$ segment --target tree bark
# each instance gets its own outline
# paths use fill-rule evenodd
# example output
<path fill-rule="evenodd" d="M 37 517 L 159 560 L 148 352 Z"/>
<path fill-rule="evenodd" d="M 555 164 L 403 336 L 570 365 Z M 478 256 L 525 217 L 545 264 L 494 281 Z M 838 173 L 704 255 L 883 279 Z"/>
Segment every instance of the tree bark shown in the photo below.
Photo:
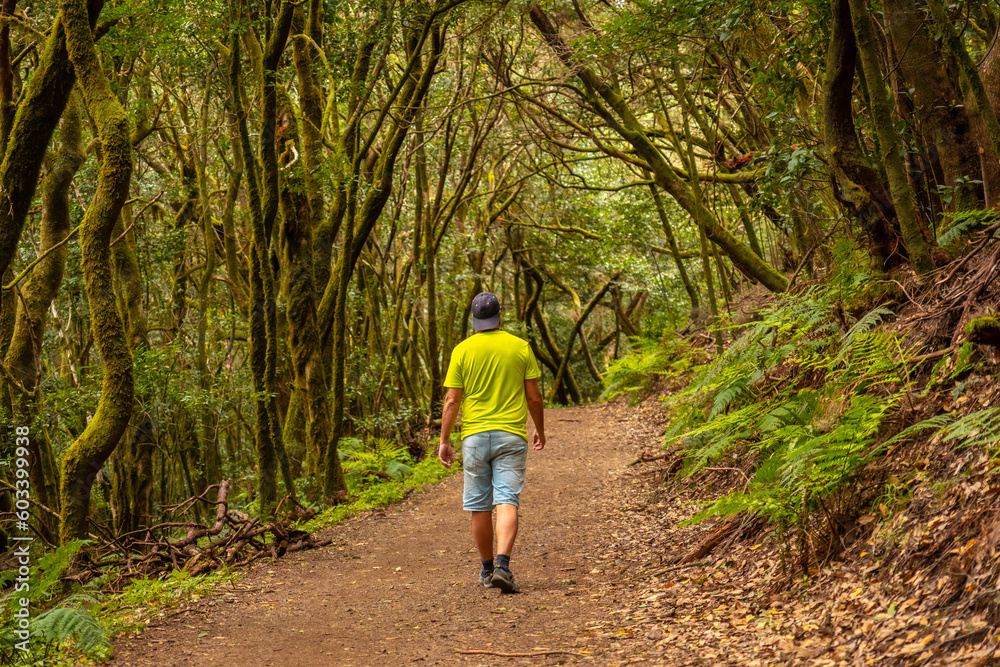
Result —
<path fill-rule="evenodd" d="M 977 146 L 972 135 L 969 116 L 964 105 L 955 103 L 962 98 L 959 88 L 945 71 L 943 55 L 931 39 L 926 29 L 924 9 L 912 0 L 890 0 L 885 3 L 885 23 L 899 62 L 899 72 L 912 91 L 915 113 L 920 120 L 918 129 L 926 148 L 925 153 L 928 160 L 939 160 L 944 179 L 942 185 L 953 188 L 950 206 L 946 204 L 946 211 L 966 210 L 980 207 L 981 203 L 972 185 L 962 183 L 979 178 L 981 169 Z"/>
<path fill-rule="evenodd" d="M 1000 157 L 993 148 L 983 120 L 970 99 L 966 96 L 966 104 L 969 108 L 976 140 L 981 149 L 980 158 L 987 207 L 1000 208 Z M 992 46 L 984 56 L 980 68 L 980 75 L 990 105 L 994 111 L 1000 108 L 1000 50 L 998 42 L 1000 38 L 1000 22 L 997 22 L 997 27 L 992 38 Z"/>
<path fill-rule="evenodd" d="M 853 101 L 853 85 L 857 64 L 857 48 L 851 17 L 850 0 L 832 0 L 831 34 L 826 63 L 826 79 L 823 98 L 824 142 L 833 169 L 834 195 L 847 209 L 869 241 L 872 252 L 886 269 L 906 257 L 906 251 L 900 242 L 898 221 L 892 200 L 879 174 L 868 162 L 860 147 L 854 122 Z"/>
<path fill-rule="evenodd" d="M 38 412 L 37 397 L 34 393 L 40 376 L 42 345 L 49 309 L 61 286 L 68 248 L 62 243 L 70 233 L 70 212 L 68 192 L 73 177 L 87 157 L 82 142 L 81 110 L 78 102 L 67 104 L 60 127 L 60 146 L 50 164 L 43 188 L 40 252 L 45 255 L 22 288 L 10 347 L 7 353 L 6 364 L 16 379 L 31 393 L 18 396 L 14 401 L 14 408 L 19 417 L 19 423 L 33 424 Z M 57 464 L 52 446 L 43 429 L 37 427 L 29 441 L 30 478 L 33 494 L 39 502 L 58 511 L 59 500 Z M 59 531 L 47 514 L 40 514 L 41 528 L 47 536 L 54 537 Z"/>
<path fill-rule="evenodd" d="M 76 81 L 76 76 L 67 51 L 64 18 L 60 15 L 54 23 L 32 78 L 20 96 L 0 170 L 0 191 L 3 204 L 0 208 L 0 275 L 4 275 L 14 256 L 28 212 L 35 194 L 42 164 L 50 139 L 59 121 Z M 89 16 L 85 18 L 92 30 L 103 5 L 102 0 L 92 0 Z"/>
<path fill-rule="evenodd" d="M 864 0 L 849 0 L 851 16 L 857 48 L 861 58 L 869 93 L 871 114 L 877 131 L 883 163 L 889 183 L 889 188 L 898 217 L 902 236 L 911 263 L 918 274 L 925 274 L 934 268 L 929 249 L 922 233 L 914 195 L 909 184 L 900 152 L 898 139 L 892 121 L 892 112 L 877 55 L 870 15 Z"/>
<path fill-rule="evenodd" d="M 291 164 L 299 139 L 297 119 L 290 100 L 283 94 L 279 116 L 283 145 L 279 147 L 279 153 L 286 166 L 281 187 L 281 224 L 279 232 L 282 258 L 284 290 L 288 323 L 288 343 L 295 377 L 292 398 L 285 424 L 285 441 L 290 451 L 293 443 L 305 449 L 304 467 L 307 474 L 316 475 L 321 472 L 330 438 L 330 418 L 327 377 L 323 368 L 316 310 L 316 289 L 313 277 L 313 216 L 308 186 L 305 178 L 306 166 L 301 162 Z M 293 413 L 293 404 L 298 414 Z"/>
<path fill-rule="evenodd" d="M 354 268 L 388 200 L 392 187 L 395 164 L 408 132 L 429 88 L 444 47 L 444 28 L 437 25 L 438 13 L 432 13 L 426 17 L 420 36 L 412 33 L 409 38 L 414 41 L 408 66 L 411 72 L 400 91 L 398 101 L 394 103 L 394 119 L 387 131 L 381 153 L 373 166 L 372 187 L 355 215 L 349 214 L 344 225 L 342 249 L 320 306 L 320 319 L 321 331 L 327 331 L 332 324 L 333 370 L 333 407 L 331 443 L 327 450 L 325 495 L 332 500 L 344 487 L 337 446 L 343 428 L 345 396 L 346 332 L 345 327 L 347 291 Z M 426 64 L 418 76 L 412 72 L 418 62 L 417 55 L 423 47 L 428 33 L 432 37 Z M 366 148 L 370 151 L 378 129 L 377 122 L 368 138 Z M 364 150 L 358 152 L 352 169 L 356 173 L 365 154 Z M 389 108 L 382 108 L 383 116 L 389 117 Z M 331 298 L 335 306 L 329 307 Z"/>
<path fill-rule="evenodd" d="M 270 227 L 277 212 L 278 199 L 277 160 L 275 145 L 276 101 L 276 66 L 290 29 L 293 6 L 288 2 L 282 2 L 272 35 L 260 60 L 262 100 L 260 149 L 261 163 L 259 168 L 250 140 L 241 92 L 241 35 L 234 29 L 231 36 L 229 81 L 239 134 L 243 166 L 247 181 L 247 195 L 252 229 L 251 252 L 251 318 L 250 363 L 255 392 L 255 443 L 257 452 L 259 505 L 261 515 L 270 516 L 274 513 L 277 490 L 277 470 L 280 466 L 288 493 L 295 494 L 282 444 L 275 399 L 276 381 L 277 328 L 273 270 L 270 255 Z M 238 18 L 234 9 L 234 20 Z"/>
<path fill-rule="evenodd" d="M 926 0 L 928 8 L 936 26 L 941 33 L 944 50 L 957 61 L 959 70 L 959 79 L 963 93 L 972 99 L 983 122 L 995 154 L 1000 155 L 1000 124 L 976 65 L 972 60 L 960 37 L 957 33 L 940 0 Z"/>
<path fill-rule="evenodd" d="M 68 449 L 63 458 L 60 489 L 61 501 L 60 539 L 62 543 L 86 537 L 91 486 L 101 467 L 113 451 L 126 428 L 131 414 L 134 388 L 133 365 L 124 327 L 117 308 L 110 245 L 112 231 L 128 193 L 132 168 L 132 152 L 128 119 L 103 72 L 94 43 L 88 10 L 84 0 L 60 0 L 61 20 L 65 28 L 68 54 L 80 83 L 88 110 L 97 125 L 101 146 L 99 178 L 95 194 L 84 216 L 80 234 L 81 256 L 94 338 L 104 360 L 104 372 L 101 396 L 94 416 L 81 435 Z"/>

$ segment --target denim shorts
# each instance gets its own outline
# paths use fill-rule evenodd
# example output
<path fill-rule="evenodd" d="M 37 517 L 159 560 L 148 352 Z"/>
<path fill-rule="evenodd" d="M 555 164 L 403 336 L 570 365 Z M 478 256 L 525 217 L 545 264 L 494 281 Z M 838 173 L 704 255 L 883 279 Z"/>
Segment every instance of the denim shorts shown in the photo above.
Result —
<path fill-rule="evenodd" d="M 464 478 L 463 510 L 468 511 L 491 511 L 496 504 L 510 504 L 519 507 L 519 496 L 523 488 L 527 453 L 527 441 L 519 435 L 500 430 L 479 432 L 463 439 L 462 443 Z"/>

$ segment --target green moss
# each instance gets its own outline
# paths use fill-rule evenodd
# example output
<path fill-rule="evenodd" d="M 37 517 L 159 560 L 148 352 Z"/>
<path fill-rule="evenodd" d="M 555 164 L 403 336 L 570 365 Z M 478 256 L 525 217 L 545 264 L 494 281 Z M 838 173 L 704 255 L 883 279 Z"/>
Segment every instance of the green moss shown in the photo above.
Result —
<path fill-rule="evenodd" d="M 104 361 L 104 375 L 100 399 L 93 418 L 64 456 L 60 484 L 61 511 L 60 539 L 63 544 L 88 535 L 87 516 L 93 479 L 114 450 L 130 419 L 134 392 L 133 364 L 124 326 L 118 312 L 110 245 L 111 234 L 128 193 L 132 167 L 129 118 L 111 89 L 97 56 L 86 3 L 81 0 L 60 0 L 61 22 L 66 32 L 66 45 L 88 109 L 98 128 L 101 150 L 98 185 L 92 201 L 85 214 L 80 233 L 81 259 L 94 339 Z"/>
<path fill-rule="evenodd" d="M 903 303 L 906 299 L 905 291 L 896 280 L 873 280 L 865 284 L 856 298 L 845 304 L 851 313 L 858 316 L 878 306 L 894 303 Z"/>
<path fill-rule="evenodd" d="M 965 328 L 965 334 L 970 341 L 979 344 L 989 345 L 1000 348 L 1000 319 L 994 316 L 988 316 L 975 319 L 969 322 Z"/>
<path fill-rule="evenodd" d="M 66 49 L 66 36 L 60 19 L 53 26 L 29 83 L 21 94 L 0 169 L 0 188 L 10 205 L 0 208 L 0 274 L 4 273 L 14 256 L 28 212 L 33 202 L 45 153 L 76 80 Z"/>

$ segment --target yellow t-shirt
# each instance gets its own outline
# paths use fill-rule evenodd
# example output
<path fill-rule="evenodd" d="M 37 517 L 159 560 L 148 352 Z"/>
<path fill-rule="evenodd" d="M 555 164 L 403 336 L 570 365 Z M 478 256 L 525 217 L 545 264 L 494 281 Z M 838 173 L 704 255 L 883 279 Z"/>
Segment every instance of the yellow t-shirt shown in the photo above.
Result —
<path fill-rule="evenodd" d="M 501 430 L 519 435 L 526 439 L 527 404 L 523 381 L 538 378 L 541 374 L 536 360 L 527 342 L 501 330 L 476 333 L 458 344 L 453 351 L 444 386 L 463 389 L 462 409 L 463 415 L 462 438 L 489 430 Z"/>

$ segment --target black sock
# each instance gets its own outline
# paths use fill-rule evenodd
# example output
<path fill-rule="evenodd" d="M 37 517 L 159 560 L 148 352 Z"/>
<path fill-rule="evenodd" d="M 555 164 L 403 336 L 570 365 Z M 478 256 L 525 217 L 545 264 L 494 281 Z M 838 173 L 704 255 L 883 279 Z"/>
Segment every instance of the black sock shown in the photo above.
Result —
<path fill-rule="evenodd" d="M 510 571 L 509 565 L 510 561 L 510 556 L 505 554 L 498 554 L 496 557 L 496 566 L 505 570 Z"/>
<path fill-rule="evenodd" d="M 482 565 L 482 574 L 490 574 L 494 569 L 494 563 L 493 559 L 486 561 L 481 561 Z"/>

